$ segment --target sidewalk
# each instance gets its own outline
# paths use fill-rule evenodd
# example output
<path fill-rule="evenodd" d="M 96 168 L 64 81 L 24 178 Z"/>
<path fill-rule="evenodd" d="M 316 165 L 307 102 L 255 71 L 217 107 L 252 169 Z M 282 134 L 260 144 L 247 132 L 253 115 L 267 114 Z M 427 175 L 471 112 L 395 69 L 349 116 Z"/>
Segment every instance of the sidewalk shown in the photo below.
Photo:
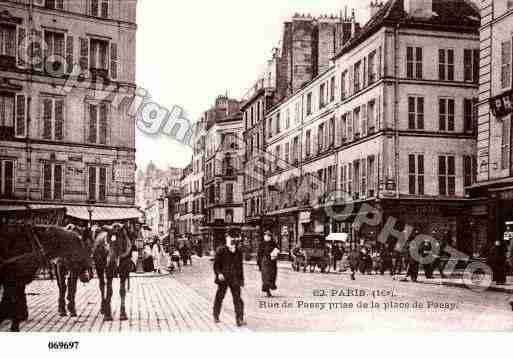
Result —
<path fill-rule="evenodd" d="M 456 272 L 449 278 L 442 279 L 439 275 L 435 275 L 435 278 L 431 279 L 425 278 L 423 271 L 419 271 L 419 278 L 417 282 L 418 283 L 429 285 L 442 285 L 450 287 L 465 288 L 469 287 L 463 282 L 462 272 Z M 507 280 L 505 285 L 499 285 L 493 284 L 487 289 L 490 291 L 513 294 L 513 276 L 508 276 Z M 278 261 L 278 268 L 292 270 L 291 262 L 287 261 Z M 339 275 L 348 274 L 348 272 L 336 272 L 330 271 L 327 275 Z M 257 266 L 256 260 L 251 260 L 249 261 L 245 261 L 245 264 Z M 478 291 L 486 288 L 478 286 L 474 289 Z M 384 275 L 390 277 L 387 271 Z M 405 273 L 402 273 L 401 276 L 404 277 Z M 379 277 L 381 275 L 373 275 Z"/>

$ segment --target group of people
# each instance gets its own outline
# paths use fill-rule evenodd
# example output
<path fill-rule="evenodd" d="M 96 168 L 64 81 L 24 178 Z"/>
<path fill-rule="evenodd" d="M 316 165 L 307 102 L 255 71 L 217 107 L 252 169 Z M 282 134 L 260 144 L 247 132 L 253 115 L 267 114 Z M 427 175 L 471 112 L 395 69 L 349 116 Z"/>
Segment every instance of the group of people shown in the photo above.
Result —
<path fill-rule="evenodd" d="M 181 270 L 182 265 L 192 265 L 192 255 L 191 251 L 187 245 L 183 245 L 179 247 L 173 246 L 170 247 L 168 253 L 158 239 L 155 239 L 154 241 L 145 245 L 143 252 L 143 270 L 146 272 L 152 272 L 163 273 L 165 270 L 170 272 L 176 269 Z"/>
<path fill-rule="evenodd" d="M 214 302 L 213 313 L 214 320 L 217 324 L 220 320 L 221 306 L 228 288 L 231 292 L 236 315 L 236 325 L 241 326 L 245 325 L 244 316 L 244 304 L 241 298 L 241 289 L 244 285 L 243 254 L 240 239 L 234 231 L 228 231 L 225 240 L 225 244 L 217 249 L 214 260 L 213 266 L 215 277 L 214 281 L 217 285 L 217 289 Z M 257 264 L 261 273 L 262 284 L 261 288 L 268 298 L 272 296 L 271 291 L 277 290 L 276 279 L 277 281 L 277 270 L 278 248 L 276 243 L 272 238 L 271 231 L 265 231 L 263 238 L 258 250 Z"/>

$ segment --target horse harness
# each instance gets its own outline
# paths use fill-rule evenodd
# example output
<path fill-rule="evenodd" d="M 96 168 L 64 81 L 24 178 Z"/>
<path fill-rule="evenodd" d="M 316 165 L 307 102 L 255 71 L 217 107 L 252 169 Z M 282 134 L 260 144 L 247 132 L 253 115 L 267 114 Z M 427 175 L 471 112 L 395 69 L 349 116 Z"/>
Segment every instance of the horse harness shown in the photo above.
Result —
<path fill-rule="evenodd" d="M 15 263 L 20 260 L 33 257 L 37 257 L 41 264 L 45 264 L 49 263 L 49 259 L 46 252 L 34 230 L 33 225 L 25 226 L 25 233 L 31 245 L 32 249 L 31 253 L 26 253 L 10 258 L 5 259 L 0 256 L 0 269 L 8 265 Z"/>

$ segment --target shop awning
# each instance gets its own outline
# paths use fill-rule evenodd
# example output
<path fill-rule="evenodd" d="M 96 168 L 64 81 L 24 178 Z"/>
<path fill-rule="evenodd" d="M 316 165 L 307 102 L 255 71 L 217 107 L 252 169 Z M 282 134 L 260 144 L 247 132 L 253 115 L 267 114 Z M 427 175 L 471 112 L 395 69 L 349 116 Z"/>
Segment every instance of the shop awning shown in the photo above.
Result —
<path fill-rule="evenodd" d="M 348 234 L 346 233 L 330 233 L 326 238 L 327 241 L 340 242 L 347 242 L 348 238 Z"/>
<path fill-rule="evenodd" d="M 27 209 L 27 207 L 22 205 L 1 205 L 0 208 L 0 212 L 11 212 L 22 211 L 26 211 Z"/>
<path fill-rule="evenodd" d="M 91 216 L 93 221 L 107 221 L 126 220 L 140 218 L 142 214 L 137 208 L 129 207 L 111 207 L 93 206 Z M 70 217 L 82 220 L 89 220 L 89 213 L 86 206 L 71 206 L 67 205 L 63 206 L 53 206 L 41 204 L 32 204 L 28 206 L 32 209 L 66 208 L 66 215 Z"/>

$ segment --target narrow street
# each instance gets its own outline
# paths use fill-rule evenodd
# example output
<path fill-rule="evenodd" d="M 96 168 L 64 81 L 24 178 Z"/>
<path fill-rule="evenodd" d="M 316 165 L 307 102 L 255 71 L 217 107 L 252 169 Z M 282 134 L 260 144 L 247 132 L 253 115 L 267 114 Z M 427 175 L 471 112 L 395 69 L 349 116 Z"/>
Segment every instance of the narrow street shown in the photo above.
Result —
<path fill-rule="evenodd" d="M 345 274 L 297 273 L 283 267 L 278 270 L 278 290 L 273 298 L 266 298 L 260 291 L 260 274 L 255 264 L 245 264 L 246 285 L 243 291 L 247 324 L 243 329 L 235 327 L 231 294 L 226 295 L 220 325 L 212 322 L 211 310 L 216 287 L 213 282 L 212 263 L 208 258 L 193 258 L 193 266 L 183 267 L 181 272 L 163 276 L 133 276 L 131 280 L 131 290 L 127 297 L 127 308 L 130 319 L 124 322 L 118 321 L 119 297 L 115 285 L 113 303 L 115 322 L 104 322 L 99 312 L 99 292 L 96 279 L 87 285 L 80 285 L 77 296 L 78 318 L 60 317 L 57 311 L 57 287 L 55 282 L 40 280 L 33 282 L 27 289 L 30 319 L 21 326 L 21 331 L 40 332 L 114 332 L 135 331 L 139 332 L 156 331 L 164 332 L 215 331 L 366 331 L 414 330 L 418 331 L 461 330 L 479 330 L 511 331 L 513 327 L 513 313 L 507 304 L 508 294 L 493 292 L 478 293 L 464 288 L 455 288 L 439 285 L 393 281 L 390 276 L 358 276 L 354 282 Z M 10 323 L 4 322 L 0 327 L 0 331 L 7 331 Z"/>

